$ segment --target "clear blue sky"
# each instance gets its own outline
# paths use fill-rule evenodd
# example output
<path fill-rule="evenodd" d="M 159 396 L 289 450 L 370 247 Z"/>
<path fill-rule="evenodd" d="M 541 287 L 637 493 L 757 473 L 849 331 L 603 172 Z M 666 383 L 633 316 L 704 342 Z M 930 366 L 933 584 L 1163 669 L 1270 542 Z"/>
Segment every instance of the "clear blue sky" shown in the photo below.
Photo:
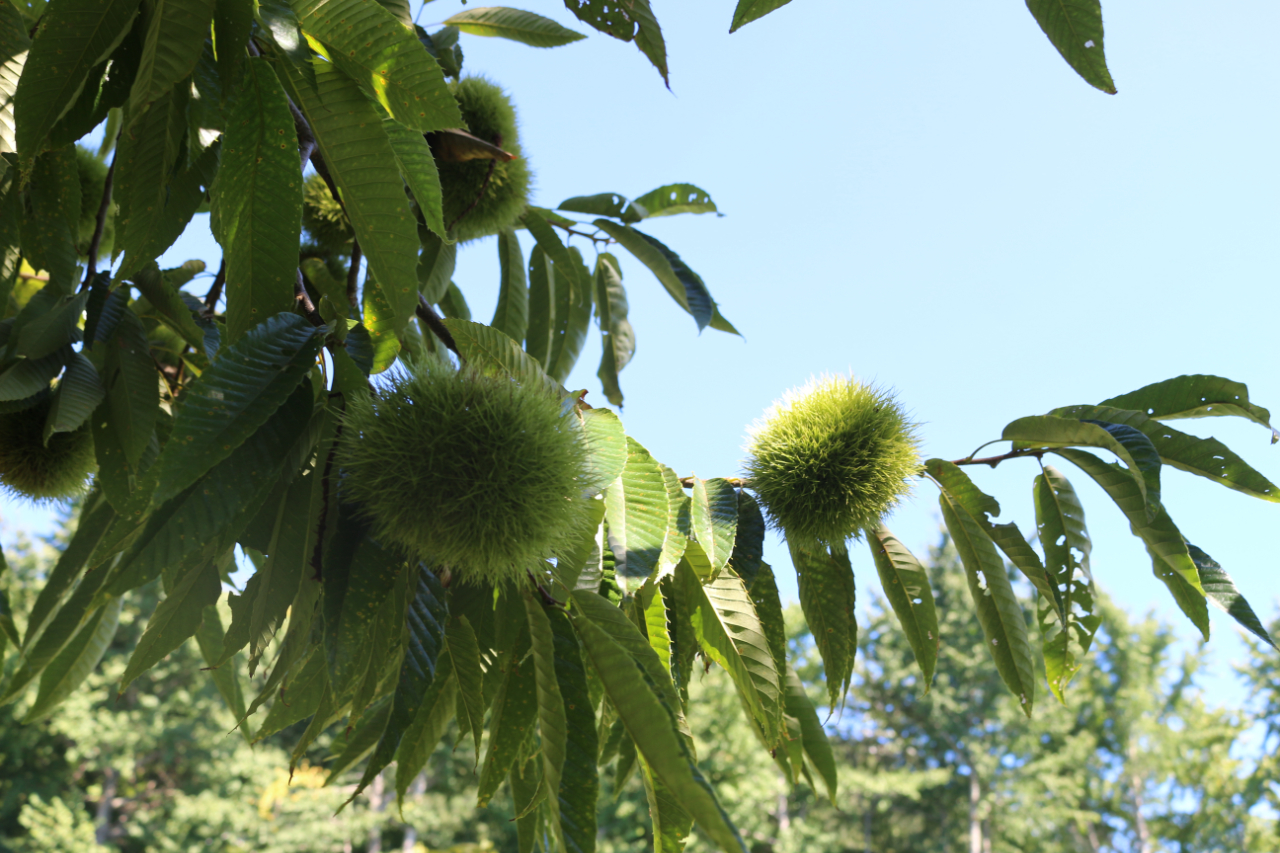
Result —
<path fill-rule="evenodd" d="M 499 40 L 464 37 L 465 71 L 485 74 L 509 89 L 521 111 L 523 147 L 537 176 L 535 203 L 550 207 L 571 196 L 609 191 L 635 196 L 664 183 L 688 180 L 710 191 L 725 217 L 671 216 L 641 226 L 676 249 L 703 278 L 745 340 L 696 328 L 640 265 L 623 260 L 639 351 L 622 377 L 626 429 L 675 470 L 707 477 L 738 475 L 744 429 L 780 394 L 818 372 L 843 371 L 893 387 L 922 426 L 925 453 L 955 459 L 998 435 L 1005 422 L 1061 405 L 1089 403 L 1181 373 L 1214 373 L 1247 382 L 1255 403 L 1280 407 L 1274 345 L 1280 256 L 1275 96 L 1280 89 L 1280 57 L 1273 48 L 1280 7 L 1246 1 L 1205 11 L 1199 3 L 1105 4 L 1108 61 L 1120 93 L 1110 97 L 1090 88 L 1065 65 L 1021 4 L 886 4 L 799 0 L 730 36 L 731 1 L 654 4 L 664 26 L 671 65 L 671 93 L 636 49 L 590 31 L 552 0 L 522 4 L 591 35 L 583 42 L 546 52 Z M 1280 508 L 1171 470 L 1164 478 L 1165 504 L 1188 537 L 1222 563 L 1265 620 L 1277 614 L 1273 539 Z M 1103 493 L 1062 464 L 1083 498 L 1094 541 L 1093 567 L 1100 584 L 1134 611 L 1152 608 L 1195 636 L 1152 573 L 1147 555 Z M 1280 449 L 1256 426 L 1217 418 L 1178 426 L 1222 439 L 1274 481 L 1280 480 Z M 1029 460 L 973 473 L 1025 532 L 1035 529 L 1030 486 L 1038 468 Z M 491 316 L 498 276 L 492 240 L 465 247 L 456 277 L 480 321 Z M 926 484 L 887 523 L 919 554 L 938 539 L 936 491 Z M 1231 620 L 1213 610 L 1215 695 L 1239 702 L 1229 664 L 1244 653 Z M 589 403 L 604 404 L 594 373 L 600 348 L 594 338 L 568 387 L 590 389 Z M 196 228 L 167 258 L 202 257 L 216 268 L 217 246 Z M 0 502 L 6 545 L 19 527 L 41 527 L 40 515 Z M 771 537 L 767 554 L 794 597 L 794 579 L 783 544 Z M 424 25 L 462 9 L 455 0 L 435 0 L 422 13 Z M 869 558 L 854 550 L 859 588 L 876 586 Z"/>

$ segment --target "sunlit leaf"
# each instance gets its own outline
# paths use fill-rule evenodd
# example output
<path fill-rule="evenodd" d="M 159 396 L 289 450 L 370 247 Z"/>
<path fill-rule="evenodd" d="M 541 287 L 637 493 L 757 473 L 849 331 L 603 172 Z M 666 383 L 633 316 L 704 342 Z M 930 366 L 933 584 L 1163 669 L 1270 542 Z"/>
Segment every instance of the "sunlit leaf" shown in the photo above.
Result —
<path fill-rule="evenodd" d="M 472 35 L 510 39 L 533 47 L 546 48 L 561 46 L 583 39 L 583 35 L 560 25 L 555 21 L 530 12 L 504 7 L 485 7 L 465 10 L 446 19 L 443 23 Z"/>
<path fill-rule="evenodd" d="M 617 561 L 616 570 L 620 585 L 637 586 L 655 572 L 661 554 L 668 525 L 668 494 L 659 465 L 642 445 L 627 436 L 628 451 L 627 460 L 620 477 L 605 492 L 609 545 Z"/>
<path fill-rule="evenodd" d="M 800 604 L 823 662 L 829 699 L 832 707 L 842 704 L 851 681 L 857 642 L 857 628 L 854 612 L 856 598 L 854 578 L 847 552 L 840 546 L 833 548 L 790 540 L 788 545 L 797 574 Z"/>
<path fill-rule="evenodd" d="M 718 209 L 708 193 L 695 185 L 684 183 L 676 183 L 659 187 L 637 198 L 636 203 L 651 217 L 673 215 L 683 213 L 718 213 Z"/>
<path fill-rule="evenodd" d="M 916 661 L 924 678 L 926 693 L 931 686 L 936 668 L 940 639 L 935 603 L 924 567 L 902 542 L 882 524 L 875 529 L 867 531 L 867 541 L 885 594 L 912 649 Z"/>

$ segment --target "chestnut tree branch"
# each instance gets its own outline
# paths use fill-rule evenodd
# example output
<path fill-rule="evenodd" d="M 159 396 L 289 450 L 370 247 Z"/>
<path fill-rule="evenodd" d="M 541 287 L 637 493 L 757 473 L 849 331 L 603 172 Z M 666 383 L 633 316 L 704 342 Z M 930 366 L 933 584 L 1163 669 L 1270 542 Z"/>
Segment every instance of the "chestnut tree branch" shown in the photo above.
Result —
<path fill-rule="evenodd" d="M 116 158 L 114 157 L 105 177 L 103 193 L 97 213 L 94 231 L 88 248 L 85 277 L 81 285 L 80 290 L 87 288 L 96 274 L 97 261 L 107 215 L 110 206 L 113 182 L 114 169 Z"/>

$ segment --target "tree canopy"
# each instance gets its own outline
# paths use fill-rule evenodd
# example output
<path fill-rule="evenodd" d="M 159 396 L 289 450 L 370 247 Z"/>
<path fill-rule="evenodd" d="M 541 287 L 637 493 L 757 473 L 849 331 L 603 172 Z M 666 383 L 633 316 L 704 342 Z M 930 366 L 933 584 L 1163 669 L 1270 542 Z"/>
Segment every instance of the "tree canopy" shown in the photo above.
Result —
<path fill-rule="evenodd" d="M 737 335 L 700 275 L 642 225 L 655 217 L 716 212 L 711 195 L 693 184 L 668 184 L 631 199 L 610 191 L 573 197 L 550 209 L 531 205 L 513 105 L 502 89 L 464 70 L 464 37 L 500 37 L 547 49 L 585 36 L 531 11 L 468 8 L 428 33 L 404 1 L 60 0 L 17 7 L 4 0 L 0 16 L 0 485 L 36 500 L 84 493 L 77 529 L 27 610 L 0 601 L 0 649 L 7 653 L 0 703 L 35 695 L 25 719 L 40 720 L 77 692 L 121 633 L 126 604 L 146 620 L 119 675 L 118 692 L 194 645 L 239 726 L 261 738 L 303 723 L 294 758 L 340 723 L 328 784 L 359 771 L 353 797 L 395 763 L 396 796 L 404 797 L 451 724 L 472 744 L 482 805 L 506 785 L 515 801 L 520 848 L 595 849 L 600 763 L 630 755 L 646 791 L 655 850 L 680 849 L 695 823 L 722 850 L 743 849 L 743 838 L 699 766 L 688 718 L 695 658 L 724 669 L 755 739 L 792 783 L 804 778 L 835 799 L 839 774 L 819 713 L 846 703 L 859 645 L 849 543 L 866 546 L 927 691 L 935 676 L 952 597 L 940 598 L 923 564 L 879 521 L 913 478 L 933 483 L 995 674 L 1028 717 L 1044 684 L 1062 701 L 1102 625 L 1083 507 L 1057 460 L 1098 483 L 1149 551 L 1154 572 L 1206 638 L 1211 603 L 1270 645 L 1271 637 L 1224 569 L 1183 536 L 1161 502 L 1161 478 L 1173 469 L 1266 501 L 1280 501 L 1275 485 L 1222 443 L 1177 431 L 1169 420 L 1235 416 L 1280 436 L 1242 383 L 1211 375 L 1181 376 L 1100 401 L 1015 419 L 987 446 L 954 460 L 918 458 L 913 429 L 890 395 L 837 377 L 784 397 L 756 431 L 748 477 L 683 477 L 654 457 L 611 409 L 591 406 L 565 383 L 594 321 L 603 340 L 598 379 L 615 407 L 635 339 L 616 251 L 634 256 L 701 328 Z M 1099 3 L 1030 2 L 1028 7 L 1053 46 L 1088 84 L 1111 94 Z M 827 693 L 815 702 L 798 679 L 774 574 L 761 557 L 768 525 L 786 536 Z M 565 3 L 583 26 L 636 46 L 666 82 L 663 32 L 647 0 Z M 1034 458 L 1035 535 L 995 521 L 1001 510 L 963 468 Z M 489 323 L 474 321 L 454 273 L 459 244 L 492 237 L 501 261 L 498 308 Z M 203 262 L 162 270 L 156 261 L 203 210 L 223 253 L 204 296 L 189 289 Z M 741 0 L 731 28 L 748 25 L 784 3 Z M 257 569 L 219 610 L 239 550 Z M 1035 630 L 1031 631 L 1007 563 L 1034 589 Z M 269 673 L 254 697 L 244 696 L 236 667 Z M 96 152 L 78 142 L 100 131 Z M 526 259 L 517 231 L 534 241 Z"/>

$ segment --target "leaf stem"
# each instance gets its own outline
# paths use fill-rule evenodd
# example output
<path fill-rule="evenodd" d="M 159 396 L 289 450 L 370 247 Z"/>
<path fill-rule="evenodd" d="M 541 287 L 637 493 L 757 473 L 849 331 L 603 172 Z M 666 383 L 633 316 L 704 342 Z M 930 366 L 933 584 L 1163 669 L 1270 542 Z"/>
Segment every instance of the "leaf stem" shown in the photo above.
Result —
<path fill-rule="evenodd" d="M 362 251 L 358 239 L 353 237 L 352 242 L 351 260 L 346 283 L 346 294 L 352 309 L 359 313 L 359 307 L 357 290 L 359 269 L 362 258 Z"/>
<path fill-rule="evenodd" d="M 1048 450 L 1043 448 L 1039 449 L 1016 449 L 1001 455 L 977 458 L 972 454 L 968 457 L 951 461 L 958 466 L 984 464 L 994 468 L 1003 461 L 1016 458 L 1033 457 L 1039 460 Z"/>
<path fill-rule="evenodd" d="M 97 213 L 94 231 L 88 248 L 85 277 L 80 287 L 81 292 L 88 287 L 96 273 L 97 260 L 105 225 L 106 217 L 110 206 L 116 157 L 113 156 L 112 161 L 105 178 L 103 192 Z"/>
<path fill-rule="evenodd" d="M 211 316 L 215 311 L 215 307 L 217 302 L 221 297 L 226 278 L 226 262 L 225 257 L 221 261 L 219 269 L 215 276 L 212 284 L 205 298 L 205 313 Z"/>
<path fill-rule="evenodd" d="M 601 237 L 597 236 L 599 232 L 594 233 L 589 233 L 577 230 L 571 227 L 548 219 L 548 223 L 554 227 L 559 228 L 571 235 L 583 237 L 598 245 L 601 244 L 608 245 L 616 243 L 616 240 L 608 237 Z"/>
<path fill-rule="evenodd" d="M 304 277 L 300 267 L 296 271 L 295 286 L 295 299 L 306 317 L 313 325 L 318 327 L 325 324 L 306 290 Z"/>
<path fill-rule="evenodd" d="M 421 293 L 418 293 L 419 303 L 415 313 L 420 320 L 460 359 L 465 361 L 458 349 L 456 343 L 444 322 Z"/>

